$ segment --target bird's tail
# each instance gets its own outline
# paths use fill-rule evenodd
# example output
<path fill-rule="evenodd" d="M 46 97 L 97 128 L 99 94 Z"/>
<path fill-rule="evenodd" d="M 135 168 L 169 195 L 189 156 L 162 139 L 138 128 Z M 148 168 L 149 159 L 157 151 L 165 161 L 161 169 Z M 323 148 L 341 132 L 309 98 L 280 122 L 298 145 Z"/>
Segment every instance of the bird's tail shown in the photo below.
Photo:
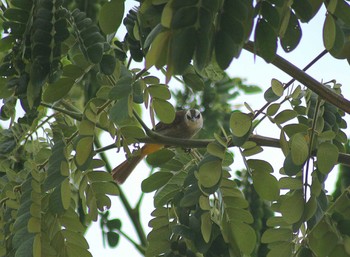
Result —
<path fill-rule="evenodd" d="M 116 183 L 121 184 L 125 182 L 125 181 L 131 173 L 139 163 L 145 156 L 158 150 L 162 148 L 163 146 L 164 145 L 151 144 L 147 144 L 142 147 L 140 155 L 134 156 L 130 159 L 126 160 L 115 168 L 113 169 L 111 173 L 113 178 Z"/>
<path fill-rule="evenodd" d="M 143 158 L 144 157 L 141 153 L 141 155 L 135 156 L 128 160 L 126 160 L 115 168 L 113 169 L 111 173 L 113 178 L 116 183 L 121 184 L 125 182 L 125 181 L 138 164 Z"/>

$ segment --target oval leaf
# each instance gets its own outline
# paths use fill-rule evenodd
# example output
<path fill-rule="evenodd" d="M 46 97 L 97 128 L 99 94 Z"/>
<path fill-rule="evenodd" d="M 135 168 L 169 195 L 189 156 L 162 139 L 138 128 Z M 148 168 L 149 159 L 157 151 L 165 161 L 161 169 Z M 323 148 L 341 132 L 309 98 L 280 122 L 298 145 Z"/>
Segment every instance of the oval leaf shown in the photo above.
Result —
<path fill-rule="evenodd" d="M 173 175 L 172 173 L 168 172 L 156 172 L 146 179 L 142 181 L 141 187 L 143 192 L 148 193 L 154 191 L 158 189 L 167 183 Z"/>
<path fill-rule="evenodd" d="M 274 176 L 267 172 L 263 171 L 254 171 L 252 175 L 253 175 L 253 184 L 255 189 L 261 198 L 271 201 L 277 199 L 279 195 L 279 187 L 277 179 Z"/>
<path fill-rule="evenodd" d="M 339 151 L 337 147 L 335 145 L 328 142 L 325 142 L 320 144 L 318 149 L 317 152 L 317 164 L 318 170 L 324 174 L 328 174 L 331 171 L 338 160 Z"/>
<path fill-rule="evenodd" d="M 239 112 L 234 112 L 231 114 L 230 121 L 230 127 L 233 134 L 234 135 L 238 137 L 242 137 L 247 134 L 250 130 L 252 126 L 252 121 L 251 117 L 247 114 L 246 114 Z"/>

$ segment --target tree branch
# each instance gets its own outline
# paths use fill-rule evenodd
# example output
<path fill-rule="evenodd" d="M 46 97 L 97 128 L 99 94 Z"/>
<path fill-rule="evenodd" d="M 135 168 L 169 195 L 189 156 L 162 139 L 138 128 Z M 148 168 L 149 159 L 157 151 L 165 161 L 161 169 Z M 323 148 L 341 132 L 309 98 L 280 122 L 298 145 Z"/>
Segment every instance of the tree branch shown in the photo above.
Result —
<path fill-rule="evenodd" d="M 154 132 L 152 132 L 158 136 L 156 138 L 150 137 L 136 139 L 141 143 L 146 143 L 163 144 L 169 146 L 181 147 L 186 148 L 206 148 L 208 144 L 215 141 L 214 139 L 181 139 L 163 136 Z M 249 137 L 249 141 L 254 141 L 258 146 L 266 147 L 281 148 L 279 139 L 257 135 L 252 135 Z M 340 153 L 339 152 L 338 163 L 350 166 L 350 154 Z M 231 143 L 228 147 L 234 147 L 235 145 Z M 313 157 L 317 153 L 312 153 Z"/>
<path fill-rule="evenodd" d="M 281 70 L 288 74 L 303 84 L 318 95 L 323 99 L 337 107 L 350 115 L 350 101 L 343 97 L 337 94 L 333 91 L 325 86 L 297 67 L 280 56 L 276 54 L 276 56 L 271 63 Z M 259 56 L 259 53 L 256 53 L 254 46 L 254 42 L 250 41 L 244 46 L 244 49 L 250 52 Z"/>

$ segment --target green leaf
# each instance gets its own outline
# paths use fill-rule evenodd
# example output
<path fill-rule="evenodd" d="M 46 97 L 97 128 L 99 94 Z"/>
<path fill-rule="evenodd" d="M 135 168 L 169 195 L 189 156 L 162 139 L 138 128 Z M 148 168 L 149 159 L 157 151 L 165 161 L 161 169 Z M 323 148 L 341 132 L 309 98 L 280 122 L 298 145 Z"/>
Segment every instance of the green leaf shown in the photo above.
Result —
<path fill-rule="evenodd" d="M 128 77 L 123 77 L 117 81 L 116 85 L 110 90 L 109 97 L 111 99 L 119 99 L 126 98 L 132 91 L 132 78 L 127 76 Z"/>
<path fill-rule="evenodd" d="M 154 166 L 158 166 L 167 162 L 172 159 L 175 155 L 176 154 L 172 151 L 168 149 L 165 148 L 153 153 L 152 153 L 148 155 L 146 160 L 150 165 Z"/>
<path fill-rule="evenodd" d="M 273 78 L 271 81 L 271 86 L 272 90 L 276 96 L 281 97 L 283 95 L 284 89 L 283 84 L 279 81 L 278 80 Z"/>
<path fill-rule="evenodd" d="M 340 27 L 331 14 L 327 14 L 323 29 L 323 40 L 325 48 L 332 53 L 332 55 L 340 53 L 344 46 L 344 34 Z"/>
<path fill-rule="evenodd" d="M 291 153 L 289 153 L 286 157 L 284 161 L 283 168 L 284 168 L 284 172 L 289 176 L 293 176 L 299 173 L 301 170 L 303 166 L 303 164 L 299 165 L 296 165 L 293 161 L 291 155 Z"/>
<path fill-rule="evenodd" d="M 252 169 L 254 171 L 260 172 L 260 171 L 264 172 L 271 173 L 273 172 L 273 168 L 271 164 L 263 160 L 255 159 L 250 159 L 246 161 L 250 169 Z"/>
<path fill-rule="evenodd" d="M 192 67 L 189 67 L 185 72 L 183 75 L 183 79 L 186 85 L 196 91 L 200 91 L 203 90 L 204 86 L 204 82 L 202 78 L 198 75 L 197 75 Z"/>
<path fill-rule="evenodd" d="M 245 149 L 243 152 L 243 155 L 247 157 L 260 153 L 264 150 L 263 149 L 261 146 L 256 146 L 254 147 L 249 149 Z"/>
<path fill-rule="evenodd" d="M 233 134 L 234 135 L 238 137 L 242 137 L 247 134 L 250 130 L 252 126 L 252 120 L 250 115 L 239 112 L 234 112 L 231 114 L 230 121 L 230 127 Z"/>
<path fill-rule="evenodd" d="M 235 220 L 235 221 L 239 221 L 250 224 L 253 223 L 254 219 L 251 213 L 247 210 L 240 208 L 236 208 L 236 206 L 233 208 L 228 206 L 226 201 L 225 200 L 226 207 L 226 211 L 229 217 Z"/>
<path fill-rule="evenodd" d="M 170 38 L 171 35 L 169 31 L 163 31 L 158 34 L 153 41 L 151 45 L 151 47 L 146 56 L 146 69 L 148 69 L 154 65 L 155 65 L 155 67 L 159 69 L 163 67 L 166 63 L 166 60 L 168 52 L 168 46 Z M 162 16 L 163 17 L 164 16 L 164 12 Z"/>
<path fill-rule="evenodd" d="M 102 7 L 99 13 L 99 24 L 101 28 L 102 31 L 106 34 L 108 34 L 115 33 L 119 27 L 123 18 L 124 14 L 124 0 L 111 0 L 110 2 L 106 2 Z"/>
<path fill-rule="evenodd" d="M 152 85 L 147 88 L 147 89 L 151 96 L 160 99 L 165 100 L 169 100 L 171 97 L 171 95 L 167 85 L 163 85 L 159 84 L 160 85 Z"/>
<path fill-rule="evenodd" d="M 325 142 L 320 144 L 317 150 L 317 167 L 320 172 L 324 174 L 327 174 L 331 171 L 338 160 L 339 152 L 338 148 L 335 145 L 328 142 Z"/>
<path fill-rule="evenodd" d="M 172 34 L 170 42 L 170 56 L 168 59 L 168 74 L 170 71 L 170 75 L 177 74 L 183 74 L 186 69 L 190 63 L 194 53 L 196 45 L 196 31 L 194 27 L 188 27 L 182 29 L 176 30 Z"/>
<path fill-rule="evenodd" d="M 206 188 L 210 188 L 214 186 L 219 182 L 221 178 L 222 172 L 221 159 L 216 159 L 218 160 L 210 161 L 206 162 L 201 165 L 200 165 L 199 169 L 196 173 L 196 176 L 202 186 Z"/>
<path fill-rule="evenodd" d="M 225 151 L 226 149 L 220 144 L 216 142 L 212 142 L 207 145 L 207 151 L 208 153 L 221 159 L 224 159 L 225 157 Z"/>
<path fill-rule="evenodd" d="M 116 58 L 113 56 L 109 54 L 104 54 L 101 61 L 99 65 L 100 65 L 100 69 L 103 74 L 108 75 L 112 75 L 114 73 L 116 65 Z"/>
<path fill-rule="evenodd" d="M 285 197 L 281 203 L 280 210 L 282 214 L 283 219 L 289 224 L 293 224 L 299 222 L 302 217 L 304 210 L 304 206 L 305 204 L 302 190 L 297 190 L 292 193 L 293 194 L 287 195 Z"/>
<path fill-rule="evenodd" d="M 244 223 L 234 222 L 231 223 L 231 228 L 235 239 L 239 248 L 244 254 L 249 255 L 252 253 L 255 247 L 256 243 L 256 234 L 254 229 L 248 225 Z"/>
<path fill-rule="evenodd" d="M 269 228 L 271 229 L 267 229 L 263 234 L 261 239 L 262 243 L 268 244 L 271 243 L 281 241 L 288 241 L 292 240 L 293 236 L 293 231 L 289 229 L 285 228 Z"/>
<path fill-rule="evenodd" d="M 278 243 L 275 245 L 271 245 L 271 249 L 268 254 L 267 257 L 282 257 L 280 256 L 288 257 L 292 257 L 294 246 L 294 244 L 290 242 L 281 242 L 283 243 Z"/>
<path fill-rule="evenodd" d="M 107 195 L 105 194 L 112 195 L 119 195 L 119 190 L 117 186 L 114 182 L 95 182 L 91 184 L 92 189 L 96 195 L 100 194 Z"/>
<path fill-rule="evenodd" d="M 175 118 L 175 111 L 173 106 L 167 101 L 161 99 L 155 98 L 152 100 L 152 104 L 156 114 L 161 122 L 169 124 L 173 122 Z"/>
<path fill-rule="evenodd" d="M 277 37 L 276 33 L 269 23 L 265 20 L 261 18 L 257 20 L 257 23 L 255 33 L 255 46 L 259 54 L 265 61 L 269 63 L 270 62 L 274 59 L 276 53 L 277 47 Z"/>
<path fill-rule="evenodd" d="M 279 185 L 280 189 L 291 189 L 295 190 L 298 189 L 302 189 L 303 186 L 301 178 L 282 177 L 279 181 Z"/>
<path fill-rule="evenodd" d="M 272 201 L 277 199 L 279 195 L 279 187 L 277 179 L 272 175 L 268 172 L 260 170 L 261 171 L 253 171 L 252 176 L 253 174 L 253 184 L 256 191 L 259 195 L 262 198 L 266 200 Z"/>
<path fill-rule="evenodd" d="M 76 154 L 74 159 L 77 166 L 80 170 L 85 170 L 88 166 L 91 159 L 94 154 L 93 149 L 93 137 L 91 136 L 81 136 L 78 140 L 78 141 L 75 148 L 76 150 Z"/>
<path fill-rule="evenodd" d="M 201 216 L 201 231 L 203 238 L 206 243 L 209 243 L 211 237 L 212 229 L 213 222 L 211 221 L 210 212 L 204 212 Z"/>
<path fill-rule="evenodd" d="M 100 62 L 101 62 L 103 55 L 104 48 L 104 44 L 102 43 L 95 43 L 87 48 L 86 51 L 89 59 L 92 63 L 96 64 Z"/>
<path fill-rule="evenodd" d="M 297 117 L 297 113 L 296 111 L 287 109 L 288 110 L 284 110 L 276 115 L 274 118 L 274 121 L 278 124 L 282 124 Z"/>
<path fill-rule="evenodd" d="M 143 192 L 148 193 L 154 191 L 158 189 L 164 185 L 170 180 L 173 175 L 172 173 L 168 172 L 164 172 L 160 171 L 153 174 L 149 177 L 142 181 L 141 188 Z"/>
<path fill-rule="evenodd" d="M 304 133 L 306 134 L 309 128 L 309 127 L 304 124 L 288 124 L 284 126 L 283 129 L 290 138 L 294 135 L 298 133 Z"/>
<path fill-rule="evenodd" d="M 297 165 L 302 165 L 307 159 L 309 155 L 309 149 L 307 141 L 306 143 L 305 135 L 301 133 L 296 133 L 291 139 L 291 155 L 293 163 Z"/>
<path fill-rule="evenodd" d="M 281 45 L 285 52 L 290 52 L 296 48 L 300 41 L 302 34 L 301 28 L 299 22 L 299 21 L 295 15 L 291 10 L 290 12 L 290 16 L 289 20 L 288 25 L 283 35 L 280 39 Z M 297 0 L 300 2 L 305 2 L 307 1 L 303 1 Z"/>
<path fill-rule="evenodd" d="M 120 130 L 121 134 L 126 138 L 134 138 L 136 139 L 145 137 L 145 133 L 143 129 L 137 126 L 131 125 L 127 125 L 120 128 Z"/>
<path fill-rule="evenodd" d="M 46 102 L 51 103 L 59 100 L 68 94 L 74 84 L 74 80 L 70 78 L 63 77 L 56 82 L 52 84 L 48 84 L 43 93 L 43 100 Z"/>
<path fill-rule="evenodd" d="M 119 239 L 120 237 L 118 233 L 112 231 L 108 231 L 107 234 L 107 238 L 109 246 L 113 247 L 112 248 L 117 246 L 119 242 Z"/>
<path fill-rule="evenodd" d="M 265 91 L 264 95 L 264 99 L 269 103 L 276 101 L 280 98 L 280 97 L 275 94 L 272 89 L 272 87 L 270 87 Z"/>
<path fill-rule="evenodd" d="M 215 54 L 216 60 L 219 66 L 222 70 L 225 70 L 230 64 L 234 56 L 237 56 L 241 49 L 233 40 L 228 34 L 223 31 L 219 31 L 216 36 L 215 45 Z"/>
<path fill-rule="evenodd" d="M 274 103 L 270 105 L 269 106 L 267 109 L 267 115 L 270 116 L 274 116 L 278 111 L 280 107 L 280 104 L 278 103 Z"/>
<path fill-rule="evenodd" d="M 128 119 L 130 118 L 128 110 L 129 110 L 129 99 L 127 98 L 123 98 L 119 100 L 111 107 L 111 108 L 109 111 L 109 116 L 111 120 L 111 121 L 120 126 Z"/>

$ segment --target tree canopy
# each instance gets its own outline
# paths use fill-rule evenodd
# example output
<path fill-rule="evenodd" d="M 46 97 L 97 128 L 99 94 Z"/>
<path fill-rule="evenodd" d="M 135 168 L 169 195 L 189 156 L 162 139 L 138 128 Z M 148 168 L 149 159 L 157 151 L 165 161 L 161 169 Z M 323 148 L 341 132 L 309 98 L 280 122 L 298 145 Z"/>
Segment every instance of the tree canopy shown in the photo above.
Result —
<path fill-rule="evenodd" d="M 1 119 L 10 125 L 0 127 L 0 256 L 17 257 L 92 256 L 84 234 L 91 223 L 99 220 L 102 233 L 109 247 L 117 247 L 120 235 L 126 237 L 143 256 L 261 257 L 294 256 L 350 256 L 350 226 L 349 171 L 350 160 L 346 117 L 350 112 L 350 101 L 341 95 L 341 85 L 333 81 L 322 83 L 304 72 L 327 53 L 338 59 L 350 59 L 350 6 L 347 0 L 185 0 L 138 0 L 134 8 L 126 10 L 124 0 L 26 0 L 3 0 L 1 4 L 0 75 Z M 141 185 L 143 193 L 154 193 L 154 210 L 149 224 L 151 231 L 147 236 L 140 221 L 142 196 L 135 207 L 131 206 L 124 188 L 113 181 L 111 163 L 105 152 L 111 149 L 124 151 L 128 158 L 138 155 L 141 143 L 156 143 L 169 146 L 145 157 L 153 172 Z M 225 71 L 232 62 L 239 62 L 241 51 L 248 51 L 293 77 L 287 84 L 272 78 L 271 86 L 262 94 L 266 104 L 255 111 L 248 104 L 236 111 L 231 101 L 243 95 L 260 93 L 260 87 L 247 84 L 243 79 L 230 77 Z M 279 47 L 288 53 L 297 48 L 302 36 L 301 23 L 307 23 L 317 14 L 322 5 L 327 11 L 323 26 L 324 50 L 304 68 L 297 67 L 275 53 Z M 205 121 L 204 126 L 196 138 L 178 139 L 162 136 L 152 130 L 156 120 L 171 124 L 178 109 L 200 109 Z M 123 220 L 110 217 L 111 195 L 119 196 L 139 237 L 131 239 L 122 227 Z M 276 172 L 272 160 L 256 157 L 266 146 L 280 149 L 284 157 L 283 165 Z M 338 163 L 341 168 L 336 190 L 332 193 L 326 191 L 324 185 L 328 175 Z M 262 123 L 279 129 L 275 139 L 255 133 Z M 244 158 L 245 169 L 237 170 L 234 164 L 235 158 Z M 146 108 L 152 124 L 146 124 L 141 117 Z M 127 33 L 121 38 L 116 37 L 116 32 L 123 27 Z M 101 142 L 101 134 L 110 136 L 112 143 Z M 232 149 L 239 149 L 239 156 L 233 154 Z M 18 115 L 18 109 L 23 109 L 23 115 Z M 155 67 L 164 74 L 155 73 Z"/>

